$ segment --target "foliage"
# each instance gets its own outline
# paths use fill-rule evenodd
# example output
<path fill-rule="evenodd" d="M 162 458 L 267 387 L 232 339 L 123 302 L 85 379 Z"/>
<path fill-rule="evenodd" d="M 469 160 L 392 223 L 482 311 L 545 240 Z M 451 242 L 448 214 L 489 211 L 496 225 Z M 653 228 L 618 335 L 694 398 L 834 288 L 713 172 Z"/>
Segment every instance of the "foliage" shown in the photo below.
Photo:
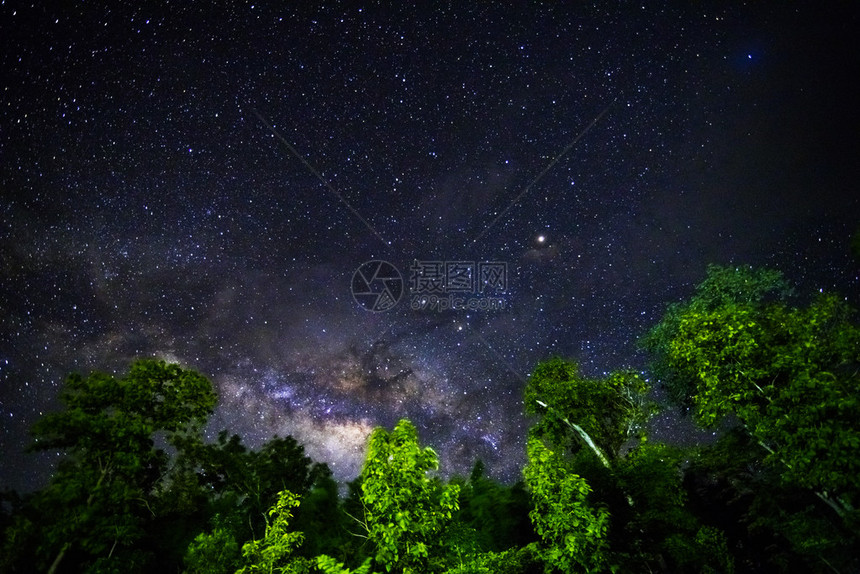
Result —
<path fill-rule="evenodd" d="M 182 437 L 196 434 L 212 410 L 216 399 L 209 381 L 196 372 L 155 360 L 141 360 L 132 364 L 128 374 L 121 378 L 96 372 L 85 378 L 78 375 L 71 375 L 60 395 L 64 410 L 46 415 L 33 426 L 34 450 L 64 450 L 67 456 L 61 461 L 49 487 L 38 493 L 33 502 L 43 520 L 38 554 L 41 566 L 52 571 L 72 549 L 77 560 L 97 570 L 105 570 L 110 562 L 129 572 L 142 568 L 147 559 L 134 545 L 145 536 L 146 524 L 155 518 L 151 505 L 159 486 L 169 479 L 167 454 L 153 446 L 158 432 L 170 443 L 178 443 Z"/>
<path fill-rule="evenodd" d="M 590 506 L 608 511 L 601 542 L 604 556 L 600 566 L 636 570 L 668 567 L 676 571 L 698 571 L 710 568 L 731 571 L 731 556 L 716 551 L 719 546 L 703 547 L 695 540 L 699 532 L 719 537 L 719 530 L 711 530 L 686 509 L 681 481 L 680 452 L 660 444 L 649 443 L 641 427 L 655 409 L 645 397 L 649 385 L 637 373 L 626 371 L 616 372 L 602 379 L 589 379 L 580 375 L 576 364 L 560 359 L 553 359 L 538 365 L 526 387 L 526 411 L 542 415 L 531 432 L 532 437 L 548 439 L 557 449 L 559 462 L 587 486 Z M 555 493 L 555 503 L 559 503 L 562 493 Z M 533 509 L 540 506 L 533 494 Z M 550 397 L 547 406 L 540 397 Z M 564 518 L 559 518 L 558 525 L 564 525 Z M 629 441 L 635 435 L 639 442 Z"/>
<path fill-rule="evenodd" d="M 316 566 L 326 574 L 371 574 L 371 559 L 369 558 L 364 561 L 361 566 L 354 570 L 351 570 L 327 555 L 319 555 L 316 559 Z"/>
<path fill-rule="evenodd" d="M 355 479 L 346 484 L 346 494 L 339 502 L 335 516 L 324 517 L 321 519 L 329 524 L 328 533 L 326 544 L 319 553 L 329 555 L 352 568 L 357 568 L 368 558 L 374 559 L 375 553 L 375 547 L 368 539 L 362 488 L 363 481 L 360 475 Z"/>
<path fill-rule="evenodd" d="M 264 538 L 260 540 L 255 540 L 245 543 L 242 548 L 242 557 L 246 564 L 236 574 L 270 573 L 289 574 L 300 574 L 309 571 L 311 566 L 309 561 L 294 556 L 295 552 L 304 540 L 304 535 L 300 532 L 293 532 L 289 530 L 289 523 L 293 515 L 291 510 L 299 505 L 299 497 L 287 490 L 279 493 L 277 502 L 268 512 L 270 520 L 267 524 Z"/>
<path fill-rule="evenodd" d="M 158 430 L 176 433 L 204 422 L 214 406 L 216 398 L 209 381 L 200 374 L 163 361 L 139 360 L 132 364 L 128 375 L 120 379 L 104 373 L 94 372 L 87 379 L 75 374 L 69 377 L 59 398 L 66 408 L 60 412 L 47 414 L 34 425 L 35 450 L 64 449 L 77 456 L 97 457 L 109 451 L 123 452 L 132 449 L 148 450 L 152 434 Z"/>
<path fill-rule="evenodd" d="M 710 265 L 707 269 L 706 279 L 697 286 L 695 294 L 688 302 L 670 304 L 661 321 L 649 330 L 640 343 L 652 356 L 650 369 L 666 391 L 671 402 L 682 407 L 691 407 L 697 381 L 695 373 L 678 365 L 668 357 L 670 344 L 677 337 L 682 317 L 689 313 L 707 313 L 728 305 L 760 306 L 769 301 L 786 297 L 792 292 L 781 273 L 772 270 L 751 268 L 747 266 L 729 267 Z"/>
<path fill-rule="evenodd" d="M 726 535 L 719 529 L 702 523 L 691 511 L 687 504 L 687 496 L 683 486 L 682 458 L 688 453 L 664 444 L 645 442 L 631 451 L 619 466 L 617 477 L 625 492 L 629 493 L 634 504 L 623 525 L 625 538 L 628 542 L 623 549 L 627 555 L 625 560 L 632 570 L 653 569 L 664 563 L 672 572 L 733 572 L 733 559 L 728 551 Z"/>
<path fill-rule="evenodd" d="M 860 427 L 855 423 L 860 417 L 857 367 L 860 363 L 860 329 L 849 322 L 850 311 L 846 304 L 832 296 L 822 296 L 806 309 L 787 308 L 783 303 L 760 308 L 737 304 L 726 305 L 707 313 L 688 312 L 680 317 L 678 334 L 669 347 L 668 360 L 696 374 L 696 417 L 704 426 L 712 426 L 728 415 L 736 416 L 769 453 L 772 462 L 780 466 L 785 480 L 818 491 L 841 516 L 860 501 Z"/>
<path fill-rule="evenodd" d="M 27 515 L 27 508 L 19 508 L 9 521 L 4 521 L 0 543 L 0 572 L 6 573 L 19 572 L 26 572 L 32 569 L 33 558 L 36 554 L 36 534 L 36 521 Z"/>
<path fill-rule="evenodd" d="M 277 501 L 279 492 L 289 490 L 301 497 L 305 496 L 318 478 L 330 474 L 327 466 L 316 464 L 305 455 L 304 448 L 292 436 L 282 437 L 274 436 L 257 451 L 251 451 L 246 448 L 238 435 L 229 435 L 227 431 L 221 431 L 213 444 L 192 443 L 184 445 L 196 469 L 200 485 L 213 497 L 213 510 L 241 527 L 242 531 L 236 534 L 243 538 L 261 535 L 265 527 L 265 514 Z"/>
<path fill-rule="evenodd" d="M 458 507 L 458 488 L 453 485 L 443 486 L 426 475 L 437 468 L 438 460 L 436 453 L 430 447 L 420 448 L 416 428 L 406 419 L 399 422 L 390 433 L 380 428 L 375 429 L 370 438 L 367 455 L 361 476 L 362 501 L 365 509 L 364 516 L 368 538 L 376 547 L 375 561 L 388 572 L 428 572 L 437 567 L 435 562 L 443 553 L 441 541 Z"/>
<path fill-rule="evenodd" d="M 544 572 L 544 566 L 539 554 L 539 550 L 536 543 L 531 543 L 525 546 L 513 548 L 500 552 L 486 552 L 473 555 L 469 561 L 448 570 L 446 574 L 538 574 Z"/>
<path fill-rule="evenodd" d="M 477 549 L 483 552 L 499 552 L 514 547 L 521 547 L 537 539 L 528 516 L 530 501 L 524 484 L 520 482 L 510 486 L 503 485 L 484 475 L 484 464 L 480 461 L 476 461 L 468 480 L 456 477 L 451 479 L 451 483 L 460 486 L 459 503 L 460 509 L 455 518 L 472 532 Z"/>
<path fill-rule="evenodd" d="M 845 300 L 821 294 L 803 306 L 790 306 L 783 277 L 771 271 L 713 266 L 689 302 L 674 304 L 643 341 L 655 358 L 654 372 L 674 403 L 689 406 L 700 425 L 722 431 L 715 444 L 691 450 L 650 442 L 643 427 L 655 410 L 646 376 L 627 370 L 600 377 L 585 377 L 574 362 L 556 358 L 538 363 L 524 390 L 526 414 L 537 415 L 528 436 L 524 482 L 506 486 L 490 479 L 479 461 L 468 477 L 444 481 L 435 474 L 439 459 L 432 449 L 420 446 L 415 426 L 403 419 L 390 431 L 376 429 L 370 437 L 363 469 L 343 499 L 328 467 L 313 462 L 293 437 L 275 437 L 255 452 L 226 430 L 208 445 L 200 432 L 216 400 L 208 381 L 196 372 L 154 361 L 136 361 L 126 375 L 71 375 L 61 394 L 64 410 L 44 416 L 34 427 L 34 448 L 64 453 L 48 487 L 24 497 L 0 492 L 0 572 L 145 572 L 155 568 L 192 573 L 323 572 L 330 574 L 410 573 L 657 572 L 858 571 L 860 472 L 860 330 Z"/>
<path fill-rule="evenodd" d="M 686 488 L 690 498 L 690 507 L 698 514 L 708 516 L 725 531 L 738 568 L 747 571 L 782 571 L 833 572 L 833 568 L 846 572 L 856 571 L 859 565 L 855 552 L 856 540 L 833 516 L 829 509 L 825 508 L 810 490 L 786 483 L 781 477 L 777 467 L 763 462 L 760 448 L 744 429 L 738 428 L 728 432 L 712 445 L 699 449 L 686 474 Z"/>
<path fill-rule="evenodd" d="M 580 569 L 590 572 L 602 570 L 606 565 L 606 535 L 609 519 L 606 509 L 589 506 L 587 499 L 591 490 L 586 481 L 566 468 L 561 457 L 543 445 L 539 439 L 533 437 L 528 440 L 528 464 L 524 470 L 525 479 L 532 496 L 534 506 L 530 514 L 535 530 L 543 542 L 540 554 L 547 565 L 561 572 L 569 572 Z"/>
<path fill-rule="evenodd" d="M 528 381 L 524 394 L 525 409 L 527 414 L 543 414 L 533 431 L 558 445 L 566 445 L 569 432 L 574 429 L 578 442 L 591 449 L 608 467 L 610 459 L 615 458 L 626 441 L 635 435 L 653 412 L 653 407 L 646 398 L 648 384 L 639 374 L 631 371 L 614 372 L 604 379 L 591 379 L 581 375 L 577 364 L 560 358 L 554 358 L 538 364 Z"/>
<path fill-rule="evenodd" d="M 735 421 L 753 438 L 748 447 L 768 466 L 745 476 L 749 488 L 755 487 L 746 514 L 752 526 L 769 529 L 790 543 L 792 553 L 822 564 L 841 549 L 860 542 L 857 505 L 860 500 L 860 433 L 856 422 L 860 416 L 860 395 L 857 391 L 860 380 L 860 330 L 852 320 L 853 311 L 842 299 L 823 293 L 803 307 L 794 307 L 775 295 L 785 295 L 780 274 L 774 272 L 712 268 L 690 303 L 673 308 L 653 332 L 650 342 L 664 369 L 672 373 L 669 381 L 687 381 L 675 391 L 687 393 L 698 424 L 712 428 L 725 421 Z M 828 519 L 810 505 L 798 489 L 806 489 L 834 512 Z"/>
<path fill-rule="evenodd" d="M 316 466 L 317 474 L 315 482 L 306 495 L 303 496 L 301 503 L 297 510 L 294 522 L 296 530 L 304 531 L 305 541 L 299 551 L 300 555 L 310 558 L 342 548 L 347 542 L 346 538 L 354 538 L 346 533 L 346 523 L 352 520 L 342 512 L 339 502 L 338 484 L 333 478 L 330 470 L 324 465 Z M 355 555 L 346 549 L 345 554 Z"/>
<path fill-rule="evenodd" d="M 230 529 L 219 526 L 209 533 L 200 532 L 188 547 L 185 557 L 185 572 L 189 574 L 218 574 L 230 572 L 235 572 L 240 565 L 241 553 L 239 545 Z"/>

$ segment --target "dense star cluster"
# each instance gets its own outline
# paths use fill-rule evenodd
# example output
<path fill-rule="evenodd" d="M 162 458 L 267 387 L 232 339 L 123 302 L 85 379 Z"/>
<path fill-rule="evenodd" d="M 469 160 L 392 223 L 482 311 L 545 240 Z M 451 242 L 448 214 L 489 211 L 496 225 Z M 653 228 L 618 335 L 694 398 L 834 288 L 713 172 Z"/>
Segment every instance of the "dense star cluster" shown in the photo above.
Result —
<path fill-rule="evenodd" d="M 0 485 L 28 490 L 42 485 L 54 463 L 50 454 L 25 454 L 29 428 L 42 413 L 58 408 L 57 392 L 69 371 L 123 370 L 134 357 L 158 356 L 198 370 L 213 380 L 220 397 L 208 434 L 227 427 L 256 446 L 275 434 L 292 434 L 344 481 L 357 476 L 370 430 L 408 416 L 449 472 L 465 472 L 479 457 L 496 478 L 515 479 L 524 459 L 523 387 L 536 361 L 555 355 L 572 358 L 590 375 L 646 364 L 635 340 L 661 317 L 666 304 L 689 295 L 710 262 L 777 267 L 804 290 L 837 290 L 856 300 L 859 276 L 847 244 L 858 223 L 856 90 L 848 77 L 858 67 L 852 8 L 710 7 L 655 9 L 647 4 L 504 6 L 484 2 L 396 8 L 235 3 L 229 10 L 185 3 L 163 7 L 77 5 L 64 8 L 0 3 L 0 438 Z M 506 283 L 499 310 L 413 308 L 414 262 L 505 262 Z M 351 295 L 352 277 L 362 262 L 387 260 L 402 273 L 405 294 L 393 309 L 376 313 L 364 309 Z M 699 440 L 682 417 L 670 412 L 652 420 L 652 433 L 665 440 Z"/>

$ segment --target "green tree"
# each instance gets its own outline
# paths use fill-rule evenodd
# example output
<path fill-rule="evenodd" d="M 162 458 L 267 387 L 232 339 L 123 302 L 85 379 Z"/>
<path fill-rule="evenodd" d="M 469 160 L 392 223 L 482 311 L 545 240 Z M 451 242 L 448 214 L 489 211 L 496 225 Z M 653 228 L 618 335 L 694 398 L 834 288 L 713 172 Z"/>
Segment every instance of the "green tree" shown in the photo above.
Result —
<path fill-rule="evenodd" d="M 147 559 L 145 553 L 134 544 L 144 537 L 146 525 L 155 517 L 151 505 L 160 486 L 167 478 L 169 458 L 165 452 L 154 447 L 155 436 L 162 436 L 168 444 L 178 444 L 180 437 L 199 433 L 217 400 L 210 382 L 199 373 L 159 361 L 141 360 L 132 364 L 127 375 L 121 377 L 95 372 L 85 378 L 78 375 L 70 375 L 60 397 L 65 410 L 46 415 L 33 426 L 34 449 L 66 452 L 49 486 L 36 496 L 34 502 L 42 520 L 38 557 L 48 571 L 54 573 L 68 553 L 74 552 L 76 561 L 94 571 L 120 568 L 130 572 L 142 568 Z"/>
<path fill-rule="evenodd" d="M 209 529 L 199 534 L 185 549 L 184 563 L 188 572 L 234 573 L 243 563 L 239 548 L 266 547 L 275 541 L 272 519 L 278 516 L 277 528 L 284 530 L 288 523 L 307 535 L 304 544 L 291 549 L 287 562 L 297 569 L 303 563 L 297 558 L 309 558 L 329 549 L 331 536 L 340 530 L 332 524 L 339 520 L 337 485 L 331 478 L 331 472 L 326 465 L 313 463 L 304 453 L 304 448 L 292 437 L 274 437 L 257 451 L 247 449 L 238 435 L 231 435 L 225 430 L 209 445 L 195 440 L 184 446 L 201 491 L 208 495 L 203 503 L 209 518 Z M 287 491 L 302 502 L 293 518 L 291 505 L 283 506 L 282 493 Z M 263 563 L 253 562 L 247 568 L 263 568 Z M 277 508 L 286 509 L 291 516 L 281 516 Z"/>
<path fill-rule="evenodd" d="M 851 536 L 827 507 L 823 507 L 811 491 L 782 481 L 778 467 L 764 462 L 761 449 L 743 427 L 739 426 L 726 432 L 713 444 L 697 448 L 696 454 L 690 457 L 690 465 L 685 474 L 686 491 L 697 514 L 708 517 L 727 533 L 735 562 L 740 570 L 747 572 L 834 572 L 834 567 L 843 572 L 857 571 L 856 543 L 852 543 Z"/>
<path fill-rule="evenodd" d="M 649 330 L 639 343 L 651 353 L 650 370 L 667 392 L 670 402 L 681 407 L 691 407 L 697 384 L 696 373 L 689 369 L 681 368 L 670 356 L 670 344 L 677 338 L 682 318 L 691 313 L 707 313 L 729 305 L 761 306 L 770 301 L 786 298 L 791 292 L 789 285 L 778 271 L 741 266 L 733 267 L 710 265 L 707 269 L 706 279 L 699 285 L 690 300 L 669 305 L 660 322 Z"/>
<path fill-rule="evenodd" d="M 470 560 L 448 570 L 446 574 L 543 574 L 545 569 L 537 543 L 532 542 L 522 547 L 511 548 L 501 552 L 487 552 L 475 554 Z"/>
<path fill-rule="evenodd" d="M 523 471 L 526 483 L 532 495 L 533 508 L 530 514 L 535 530 L 542 540 L 541 555 L 547 566 L 559 572 L 587 571 L 592 572 L 603 570 L 606 566 L 607 550 L 606 536 L 609 523 L 609 514 L 605 508 L 592 506 L 587 500 L 591 489 L 585 479 L 570 471 L 566 466 L 562 457 L 544 446 L 540 439 L 533 437 L 528 440 L 528 464 Z"/>
<path fill-rule="evenodd" d="M 857 391 L 860 381 L 860 330 L 852 320 L 853 311 L 844 301 L 832 295 L 821 294 L 805 307 L 794 307 L 776 295 L 786 293 L 779 273 L 742 269 L 710 268 L 709 275 L 689 304 L 675 307 L 653 331 L 650 343 L 666 371 L 673 372 L 670 380 L 687 382 L 675 390 L 688 394 L 698 424 L 711 428 L 725 421 L 736 421 L 749 433 L 755 446 L 785 485 L 809 489 L 841 518 L 841 527 L 853 532 L 856 541 L 858 530 L 857 506 L 860 488 L 860 396 Z M 796 551 L 816 553 L 832 542 L 796 545 Z"/>
<path fill-rule="evenodd" d="M 456 517 L 463 526 L 474 530 L 475 540 L 480 550 L 484 552 L 500 552 L 513 547 L 520 547 L 537 540 L 529 519 L 530 502 L 525 486 L 522 482 L 509 486 L 498 483 L 485 475 L 485 467 L 481 461 L 476 461 L 468 480 L 456 477 L 450 481 L 460 486 L 459 503 L 460 509 Z"/>
<path fill-rule="evenodd" d="M 532 429 L 533 433 L 563 447 L 569 444 L 575 451 L 577 446 L 587 448 L 605 467 L 610 468 L 613 460 L 617 458 L 625 442 L 637 435 L 645 421 L 653 414 L 653 407 L 647 399 L 648 384 L 646 380 L 637 373 L 630 371 L 615 372 L 602 379 L 591 379 L 581 374 L 576 363 L 559 358 L 554 358 L 538 364 L 528 381 L 524 394 L 525 409 L 527 414 L 538 414 L 543 415 Z M 568 439 L 573 431 L 574 441 Z"/>
<path fill-rule="evenodd" d="M 736 416 L 782 469 L 786 480 L 812 489 L 842 517 L 856 505 L 860 487 L 860 429 L 855 422 L 860 419 L 860 396 L 857 392 L 859 380 L 857 367 L 860 363 L 860 330 L 849 321 L 851 311 L 845 302 L 826 294 L 804 309 L 790 308 L 780 302 L 762 307 L 730 303 L 708 312 L 689 311 L 680 317 L 677 336 L 668 345 L 668 361 L 696 376 L 694 400 L 697 421 L 710 428 L 729 415 Z"/>
<path fill-rule="evenodd" d="M 391 432 L 378 428 L 371 434 L 365 463 L 361 475 L 362 502 L 364 506 L 364 520 L 368 539 L 376 546 L 375 562 L 388 572 L 423 573 L 439 570 L 441 558 L 447 551 L 442 541 L 458 507 L 458 487 L 453 485 L 444 486 L 427 475 L 438 468 L 438 457 L 431 448 L 419 446 L 416 428 L 406 419 L 399 421 Z"/>
<path fill-rule="evenodd" d="M 704 524 L 687 508 L 681 482 L 680 453 L 663 445 L 649 443 L 643 429 L 644 424 L 655 411 L 655 406 L 647 397 L 650 386 L 640 374 L 630 371 L 618 371 L 602 378 L 583 377 L 575 363 L 557 358 L 537 364 L 525 390 L 526 413 L 541 415 L 530 432 L 531 438 L 547 440 L 554 455 L 548 459 L 578 478 L 567 486 L 569 492 L 556 494 L 571 499 L 583 484 L 587 487 L 590 506 L 607 510 L 600 539 L 604 562 L 633 571 L 648 569 L 671 569 L 678 572 L 715 570 L 728 571 L 731 565 L 730 557 L 703 546 L 696 537 L 712 539 L 722 534 Z M 557 513 L 555 528 L 564 528 L 564 513 Z M 572 524 L 565 527 L 572 531 L 576 529 Z M 564 553 L 560 546 L 555 552 Z"/>
<path fill-rule="evenodd" d="M 0 572 L 8 573 L 19 572 L 25 572 L 33 569 L 33 557 L 36 553 L 38 517 L 34 515 L 32 506 L 27 503 L 27 499 L 20 496 L 14 491 L 5 490 L 0 493 L 0 515 L 2 519 L 0 526 Z"/>
<path fill-rule="evenodd" d="M 353 571 L 330 556 L 325 555 L 321 555 L 316 558 L 316 566 L 325 574 L 371 574 L 371 558 L 366 559 L 363 564 Z"/>
<path fill-rule="evenodd" d="M 713 525 L 702 523 L 689 506 L 686 492 L 683 485 L 683 474 L 684 457 L 690 453 L 662 444 L 645 441 L 627 454 L 619 464 L 615 478 L 636 503 L 624 516 L 623 524 L 616 523 L 612 525 L 623 529 L 623 544 L 619 545 L 619 560 L 633 571 L 648 571 L 661 570 L 674 572 L 731 573 L 734 568 L 734 561 L 728 550 L 728 542 L 724 533 Z"/>
<path fill-rule="evenodd" d="M 305 533 L 306 539 L 300 550 L 301 555 L 310 558 L 323 554 L 332 554 L 337 552 L 342 546 L 347 535 L 344 525 L 346 517 L 342 512 L 339 506 L 339 500 L 338 485 L 332 476 L 332 472 L 323 465 L 313 486 L 303 498 L 301 504 L 296 511 L 295 528 Z"/>
<path fill-rule="evenodd" d="M 225 574 L 236 571 L 241 565 L 241 551 L 231 529 L 218 525 L 210 532 L 201 532 L 196 536 L 187 549 L 184 561 L 186 574 Z"/>
<path fill-rule="evenodd" d="M 367 536 L 367 525 L 364 517 L 365 507 L 363 502 L 362 481 L 360 476 L 346 484 L 346 496 L 338 500 L 337 508 L 333 514 L 326 512 L 319 516 L 313 517 L 313 521 L 321 523 L 326 529 L 325 535 L 314 550 L 318 555 L 322 554 L 332 557 L 336 563 L 343 563 L 352 568 L 359 568 L 369 557 L 372 561 L 375 551 Z M 327 490 L 324 479 L 320 485 Z M 307 510 L 313 510 L 312 503 Z M 323 506 L 329 506 L 326 501 Z M 300 507 L 300 513 L 305 511 Z M 324 493 L 324 497 L 330 496 Z"/>
<path fill-rule="evenodd" d="M 305 498 L 314 482 L 332 474 L 325 465 L 315 463 L 305 454 L 304 449 L 293 437 L 273 437 L 257 451 L 250 450 L 243 445 L 240 437 L 225 430 L 220 432 L 213 443 L 205 444 L 200 439 L 190 439 L 181 444 L 198 491 L 205 494 L 205 499 L 199 503 L 204 507 L 212 529 L 216 527 L 229 530 L 239 543 L 262 536 L 265 529 L 267 512 L 278 500 L 279 492 L 287 490 Z"/>
<path fill-rule="evenodd" d="M 311 571 L 312 563 L 306 559 L 295 556 L 296 551 L 305 539 L 303 533 L 291 531 L 289 523 L 293 516 L 292 509 L 299 506 L 299 497 L 287 490 L 279 493 L 277 503 L 269 510 L 264 537 L 260 540 L 254 540 L 243 544 L 242 555 L 246 565 L 237 570 L 236 574 L 252 574 L 256 573 L 275 574 L 302 574 Z"/>

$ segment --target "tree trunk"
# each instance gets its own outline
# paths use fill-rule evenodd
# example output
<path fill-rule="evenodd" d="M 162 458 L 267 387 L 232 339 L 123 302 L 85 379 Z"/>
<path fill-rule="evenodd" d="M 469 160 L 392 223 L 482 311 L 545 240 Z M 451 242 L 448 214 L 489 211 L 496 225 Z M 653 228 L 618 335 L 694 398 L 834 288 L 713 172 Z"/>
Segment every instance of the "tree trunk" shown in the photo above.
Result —
<path fill-rule="evenodd" d="M 64 556 L 71 544 L 68 540 L 63 545 L 50 567 L 47 574 L 54 574 L 59 566 Z"/>
<path fill-rule="evenodd" d="M 572 423 L 566 418 L 562 418 L 563 422 L 573 429 L 598 458 L 607 469 L 611 470 L 611 465 L 608 459 L 585 430 L 577 424 Z M 634 501 L 630 495 L 625 493 L 626 498 L 631 508 L 634 504 Z M 538 400 L 536 402 L 543 407 L 549 409 L 550 407 L 542 401 Z"/>

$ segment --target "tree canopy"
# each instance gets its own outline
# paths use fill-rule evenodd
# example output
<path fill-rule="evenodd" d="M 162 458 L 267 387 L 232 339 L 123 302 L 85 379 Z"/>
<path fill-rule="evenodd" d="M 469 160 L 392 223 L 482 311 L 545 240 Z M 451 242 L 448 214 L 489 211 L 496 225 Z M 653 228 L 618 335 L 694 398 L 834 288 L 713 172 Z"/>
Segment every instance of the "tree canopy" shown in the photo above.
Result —
<path fill-rule="evenodd" d="M 66 453 L 48 488 L 38 494 L 35 504 L 46 512 L 38 556 L 49 572 L 56 571 L 69 549 L 77 551 L 85 561 L 89 556 L 100 569 L 104 563 L 122 563 L 131 570 L 141 568 L 147 559 L 135 545 L 144 535 L 146 522 L 152 517 L 151 496 L 167 479 L 167 454 L 153 446 L 156 433 L 163 433 L 168 444 L 176 444 L 182 436 L 197 434 L 215 405 L 216 398 L 209 381 L 199 373 L 160 361 L 142 360 L 132 364 L 128 373 L 121 377 L 95 372 L 85 378 L 79 375 L 70 376 L 60 397 L 64 410 L 46 415 L 33 426 L 34 450 L 55 449 Z"/>
<path fill-rule="evenodd" d="M 664 363 L 691 382 L 691 399 L 698 422 L 707 427 L 713 427 L 728 416 L 736 417 L 765 450 L 785 480 L 814 490 L 842 516 L 856 507 L 860 478 L 860 393 L 860 328 L 851 322 L 852 309 L 835 295 L 820 295 L 805 307 L 793 307 L 783 300 L 768 301 L 761 295 L 782 280 L 777 274 L 759 273 L 747 281 L 748 272 L 714 268 L 694 299 L 700 301 L 703 293 L 724 293 L 723 297 L 708 297 L 709 304 L 691 304 L 673 313 L 668 324 L 657 327 L 672 334 L 661 339 L 660 349 Z M 757 296 L 741 295 L 731 289 L 736 285 L 753 286 Z"/>
<path fill-rule="evenodd" d="M 254 451 L 226 429 L 207 442 L 202 432 L 217 400 L 210 382 L 194 370 L 150 359 L 133 362 L 126 374 L 70 375 L 61 393 L 62 410 L 46 415 L 33 426 L 34 447 L 64 454 L 48 486 L 31 494 L 0 493 L 0 572 L 147 572 L 155 569 L 200 574 L 260 572 L 346 574 L 396 573 L 505 574 L 580 572 L 858 572 L 860 473 L 860 328 L 846 300 L 824 292 L 799 301 L 777 271 L 713 266 L 688 301 L 673 304 L 642 340 L 654 363 L 646 370 L 619 369 L 603 376 L 589 376 L 570 358 L 551 357 L 536 364 L 522 394 L 531 427 L 523 439 L 527 461 L 520 482 L 508 486 L 491 479 L 479 460 L 468 476 L 445 477 L 435 450 L 420 443 L 418 429 L 408 420 L 371 432 L 361 473 L 352 483 L 337 485 L 327 465 L 312 460 L 293 436 L 274 437 Z M 713 444 L 685 447 L 659 443 L 648 435 L 651 416 L 670 405 L 688 410 L 696 424 L 719 435 Z M 658 404 L 652 384 L 666 391 L 670 404 Z"/>
<path fill-rule="evenodd" d="M 427 473 L 438 469 L 438 457 L 431 448 L 419 446 L 417 432 L 410 421 L 403 419 L 389 432 L 380 428 L 373 431 L 369 442 L 366 462 L 361 474 L 365 524 L 369 541 L 376 546 L 375 560 L 389 572 L 432 572 L 435 560 L 441 559 L 444 536 L 458 507 L 459 486 L 443 485 L 431 479 Z"/>

